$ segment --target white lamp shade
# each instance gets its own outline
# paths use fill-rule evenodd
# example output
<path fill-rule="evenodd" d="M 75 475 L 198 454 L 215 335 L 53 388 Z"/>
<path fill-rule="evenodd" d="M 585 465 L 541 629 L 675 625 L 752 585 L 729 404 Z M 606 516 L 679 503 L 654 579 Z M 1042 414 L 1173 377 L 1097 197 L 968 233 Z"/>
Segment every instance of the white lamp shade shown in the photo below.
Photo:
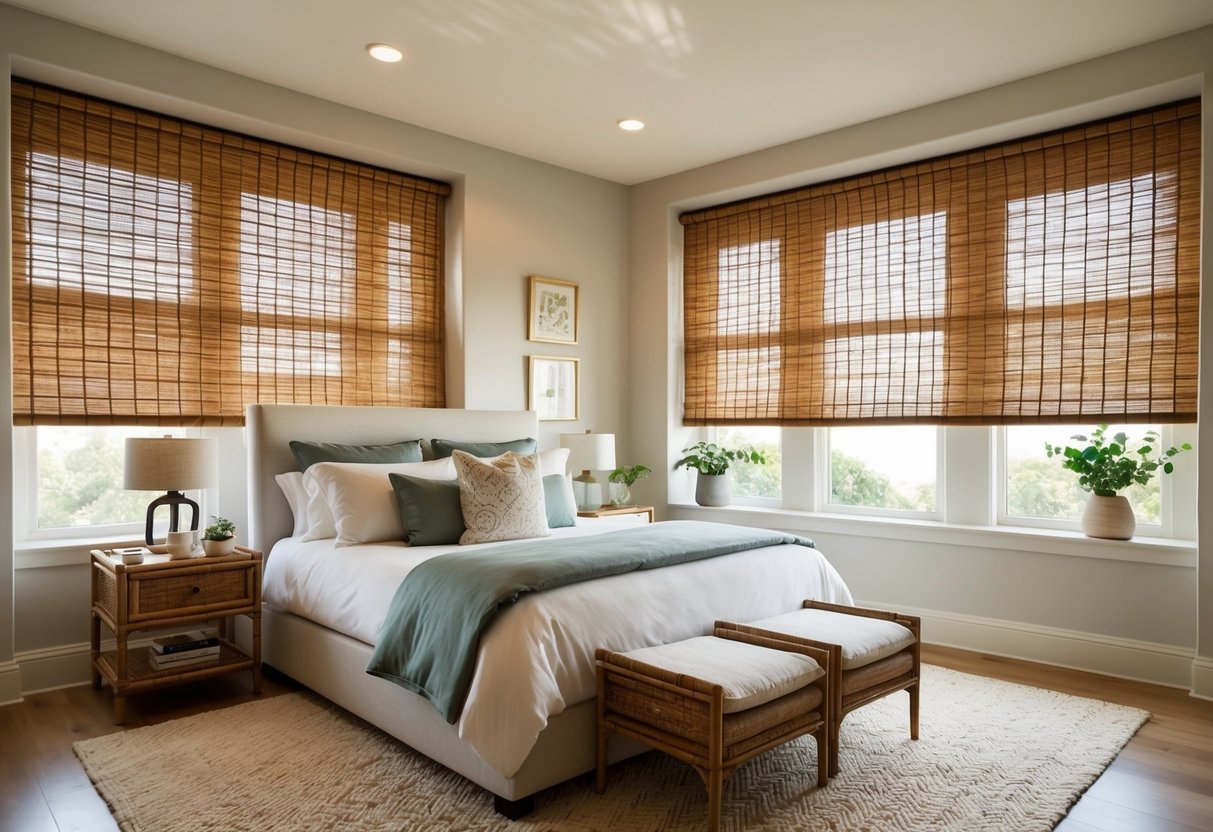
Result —
<path fill-rule="evenodd" d="M 581 433 L 579 434 L 560 434 L 560 445 L 570 450 L 568 465 L 571 470 L 611 470 L 615 468 L 615 434 L 605 434 Z"/>
<path fill-rule="evenodd" d="M 125 444 L 124 475 L 124 488 L 128 490 L 153 491 L 182 491 L 206 488 L 214 485 L 217 479 L 216 446 L 214 439 L 164 437 L 160 438 L 127 438 Z"/>

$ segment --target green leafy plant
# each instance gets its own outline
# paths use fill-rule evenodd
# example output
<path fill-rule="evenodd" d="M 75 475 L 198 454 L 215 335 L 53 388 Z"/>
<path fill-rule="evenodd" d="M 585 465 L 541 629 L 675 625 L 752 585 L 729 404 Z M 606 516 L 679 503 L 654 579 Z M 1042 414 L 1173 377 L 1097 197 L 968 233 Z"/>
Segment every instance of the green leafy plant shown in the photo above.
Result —
<path fill-rule="evenodd" d="M 1111 496 L 1135 483 L 1147 485 L 1161 467 L 1162 473 L 1169 474 L 1174 470 L 1172 458 L 1192 447 L 1190 443 L 1184 443 L 1179 447 L 1155 450 L 1160 436 L 1153 430 L 1146 433 L 1140 446 L 1130 451 L 1128 436 L 1123 431 L 1107 438 L 1108 424 L 1099 424 L 1089 436 L 1077 435 L 1070 437 L 1084 447 L 1044 445 L 1048 458 L 1059 457 L 1063 467 L 1078 474 L 1080 487 L 1099 496 Z"/>
<path fill-rule="evenodd" d="M 616 467 L 608 476 L 608 481 L 615 483 L 621 483 L 630 488 L 635 482 L 651 473 L 651 469 L 643 465 L 637 465 Z"/>
<path fill-rule="evenodd" d="M 236 532 L 236 528 L 233 522 L 225 518 L 218 516 L 212 516 L 210 524 L 205 529 L 201 539 L 208 540 L 220 541 L 232 538 Z"/>
<path fill-rule="evenodd" d="M 728 448 L 712 443 L 702 441 L 681 450 L 685 455 L 674 464 L 675 470 L 683 466 L 694 469 L 702 474 L 713 475 L 721 475 L 727 473 L 732 462 L 740 462 L 754 464 L 765 464 L 767 460 L 765 453 L 750 446 L 745 446 L 733 449 Z"/>

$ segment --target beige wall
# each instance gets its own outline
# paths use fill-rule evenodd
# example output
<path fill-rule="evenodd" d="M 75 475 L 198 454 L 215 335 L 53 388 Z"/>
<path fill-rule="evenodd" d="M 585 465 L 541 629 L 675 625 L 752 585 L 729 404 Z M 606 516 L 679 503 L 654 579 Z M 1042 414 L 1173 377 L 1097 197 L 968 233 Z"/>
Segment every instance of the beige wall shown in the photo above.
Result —
<path fill-rule="evenodd" d="M 923 626 L 927 638 L 1085 666 L 1098 650 L 1118 656 L 1108 668 L 1132 676 L 1154 661 L 1166 665 L 1165 681 L 1185 686 L 1203 671 L 1209 676 L 1199 692 L 1213 697 L 1213 635 L 1213 546 L 1199 549 L 1199 585 L 1192 551 L 1170 551 L 1163 565 L 1106 559 L 1084 540 L 1074 552 L 1024 552 L 1016 541 L 944 531 L 934 535 L 872 533 L 879 525 L 853 521 L 828 522 L 811 514 L 710 511 L 687 505 L 689 480 L 657 463 L 654 487 L 671 501 L 666 517 L 709 519 L 779 526 L 815 536 L 855 593 L 863 601 L 918 609 L 931 619 Z M 680 285 L 681 211 L 973 147 L 1202 92 L 1202 84 L 1213 65 L 1213 27 L 1038 76 L 635 186 L 631 193 L 631 313 L 633 320 L 629 427 L 641 459 L 673 462 L 692 434 L 682 426 L 678 368 L 681 356 Z M 1202 424 L 1198 435 L 1199 473 L 1213 476 L 1213 429 Z M 1198 520 L 1213 520 L 1213 488 L 1199 493 Z M 1213 332 L 1213 306 L 1207 292 L 1201 297 L 1204 333 Z M 1213 404 L 1209 385 L 1201 385 L 1202 413 Z M 1204 248 L 1202 274 L 1212 274 L 1213 252 Z M 1209 148 L 1213 115 L 1206 106 L 1204 140 Z M 1154 554 L 1144 549 L 1129 555 L 1148 562 Z M 1205 165 L 1205 195 L 1210 194 L 1210 166 Z M 1205 239 L 1209 239 L 1211 217 L 1204 211 Z M 1213 350 L 1205 344 L 1203 354 L 1213 359 Z"/>
<path fill-rule="evenodd" d="M 1047 660 L 1081 664 L 1071 632 L 1097 635 L 1094 650 L 1117 650 L 1166 667 L 1144 669 L 1169 680 L 1197 646 L 1208 660 L 1208 695 L 1213 695 L 1213 549 L 1197 553 L 1205 568 L 1139 563 L 1024 550 L 1019 546 L 971 543 L 963 534 L 913 542 L 802 516 L 739 511 L 713 514 L 665 505 L 670 494 L 683 498 L 686 481 L 668 477 L 668 466 L 691 433 L 679 425 L 680 249 L 679 211 L 986 143 L 1198 92 L 1213 62 L 1213 30 L 1204 30 L 1004 86 L 636 186 L 630 189 L 266 85 L 0 5 L 0 53 L 21 74 L 212 123 L 453 182 L 449 242 L 450 404 L 508 408 L 524 406 L 526 354 L 574 355 L 582 359 L 582 420 L 543 425 L 542 444 L 555 445 L 557 432 L 587 428 L 619 432 L 621 461 L 643 461 L 656 470 L 635 493 L 662 506 L 667 516 L 689 516 L 809 530 L 862 599 L 925 610 L 944 641 L 994 620 L 1031 637 L 1014 643 Z M 0 702 L 12 688 L 16 658 L 33 655 L 43 669 L 79 666 L 76 647 L 87 638 L 87 568 L 81 562 L 15 571 L 9 547 L 0 549 Z M 582 343 L 575 347 L 529 344 L 525 339 L 526 276 L 533 272 L 579 281 L 585 310 Z M 239 433 L 223 441 L 229 473 L 220 499 L 224 514 L 243 516 Z M 0 108 L 0 194 L 8 196 L 7 98 Z M 11 444 L 0 439 L 0 483 L 11 484 Z M 11 499 L 0 500 L 0 540 L 11 539 Z M 8 343 L 8 291 L 0 293 L 0 343 Z M 1198 516 L 1213 518 L 1212 489 L 1201 491 Z M 1213 332 L 1213 303 L 1203 298 L 1204 332 Z M 9 236 L 0 236 L 0 269 L 9 269 Z M 1200 452 L 1199 467 L 1213 478 L 1213 454 Z M 8 384 L 1 384 L 0 413 L 10 406 Z M 9 355 L 0 351 L 0 375 L 8 376 Z M 1213 135 L 1213 114 L 1206 108 L 1206 136 Z M 8 229 L 8 198 L 4 198 L 0 218 Z M 1199 448 L 1213 438 L 1202 426 Z M 1206 387 L 1201 404 L 1213 405 Z"/>
<path fill-rule="evenodd" d="M 13 73 L 281 141 L 450 181 L 455 189 L 448 211 L 448 260 L 449 404 L 474 408 L 525 408 L 527 354 L 570 355 L 582 359 L 581 420 L 541 424 L 541 446 L 555 446 L 561 431 L 622 431 L 625 412 L 616 391 L 623 386 L 623 361 L 616 324 L 623 314 L 627 283 L 627 190 L 622 186 L 261 83 L 0 4 L 0 54 L 10 61 Z M 87 569 L 82 555 L 78 565 L 14 570 L 11 549 L 0 549 L 0 702 L 5 701 L 6 669 L 11 678 L 13 652 L 44 651 L 87 640 Z M 580 344 L 573 346 L 529 343 L 526 339 L 527 276 L 535 272 L 579 282 L 583 308 Z M 222 512 L 235 519 L 244 517 L 243 451 L 239 432 L 223 438 L 225 481 L 219 497 Z M 0 439 L 0 540 L 12 539 L 9 427 Z M 6 95 L 0 132 L 0 186 L 6 195 L 10 183 Z M 9 234 L 0 241 L 0 267 L 9 286 Z M 0 315 L 0 343 L 8 344 L 8 291 Z M 9 383 L 0 384 L 0 412 L 11 412 Z M 0 361 L 0 376 L 12 374 L 7 350 Z"/>

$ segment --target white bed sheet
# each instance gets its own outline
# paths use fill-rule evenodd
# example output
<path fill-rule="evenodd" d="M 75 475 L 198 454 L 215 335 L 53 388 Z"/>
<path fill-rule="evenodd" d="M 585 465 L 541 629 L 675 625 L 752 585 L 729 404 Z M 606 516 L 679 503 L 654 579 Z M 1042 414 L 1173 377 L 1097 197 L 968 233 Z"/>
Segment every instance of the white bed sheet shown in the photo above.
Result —
<path fill-rule="evenodd" d="M 656 569 L 632 572 L 527 595 L 498 615 L 483 636 L 471 688 L 457 727 L 459 735 L 491 766 L 508 779 L 518 771 L 550 717 L 594 696 L 594 650 L 600 646 L 624 651 L 706 634 L 715 619 L 755 620 L 794 610 L 806 598 L 852 604 L 851 592 L 819 551 L 796 545 L 780 545 Z M 335 548 L 332 540 L 303 542 L 291 537 L 276 544 L 266 562 L 263 601 L 372 645 L 398 586 L 412 566 L 440 554 L 469 547 L 448 546 L 410 547 L 394 542 Z M 607 532 L 633 523 L 605 518 L 553 531 L 553 540 Z"/>

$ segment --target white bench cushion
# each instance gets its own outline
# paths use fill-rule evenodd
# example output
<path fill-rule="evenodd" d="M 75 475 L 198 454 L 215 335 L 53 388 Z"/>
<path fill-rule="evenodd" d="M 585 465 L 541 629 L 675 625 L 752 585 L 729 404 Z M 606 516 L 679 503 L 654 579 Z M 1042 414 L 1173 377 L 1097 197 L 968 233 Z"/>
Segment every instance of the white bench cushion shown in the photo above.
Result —
<path fill-rule="evenodd" d="M 806 686 L 822 676 L 823 672 L 817 662 L 805 655 L 757 646 L 711 636 L 703 636 L 679 642 L 634 650 L 626 653 L 628 657 L 672 672 L 692 676 L 713 684 L 720 684 L 724 690 L 723 711 L 729 713 L 744 711 L 766 703 Z"/>
<path fill-rule="evenodd" d="M 806 608 L 758 621 L 746 622 L 749 626 L 838 645 L 841 647 L 842 667 L 844 671 L 862 667 L 897 653 L 914 644 L 914 635 L 908 628 L 891 621 L 824 610 Z"/>

